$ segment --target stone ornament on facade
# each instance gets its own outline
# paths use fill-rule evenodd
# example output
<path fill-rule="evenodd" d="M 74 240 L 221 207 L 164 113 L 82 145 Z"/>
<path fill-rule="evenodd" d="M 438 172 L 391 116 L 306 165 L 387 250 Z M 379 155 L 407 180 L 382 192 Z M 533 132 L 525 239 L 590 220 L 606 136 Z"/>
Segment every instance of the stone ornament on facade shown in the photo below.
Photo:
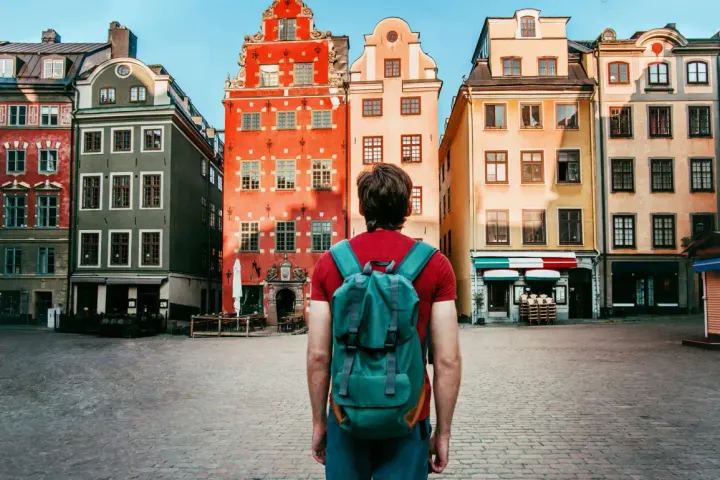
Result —
<path fill-rule="evenodd" d="M 277 264 L 273 264 L 268 270 L 266 274 L 266 280 L 267 282 L 271 282 L 277 280 L 278 274 L 278 268 Z"/>
<path fill-rule="evenodd" d="M 274 0 L 271 6 L 264 11 L 262 16 L 263 20 L 268 19 L 276 18 L 274 11 L 276 7 L 281 1 L 288 5 L 293 1 L 294 1 L 301 6 L 301 13 L 297 16 L 304 17 L 313 17 L 313 13 L 312 9 L 307 6 L 302 0 Z"/>

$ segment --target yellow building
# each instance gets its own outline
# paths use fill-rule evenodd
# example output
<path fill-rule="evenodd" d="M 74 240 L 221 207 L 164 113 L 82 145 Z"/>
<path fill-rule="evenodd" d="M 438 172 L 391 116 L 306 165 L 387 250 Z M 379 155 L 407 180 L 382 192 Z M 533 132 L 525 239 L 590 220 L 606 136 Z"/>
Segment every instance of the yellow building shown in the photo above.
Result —
<path fill-rule="evenodd" d="M 441 198 L 441 248 L 451 259 L 458 281 L 459 314 L 489 321 L 517 321 L 519 317 L 519 298 L 522 293 L 548 294 L 556 299 L 558 319 L 597 316 L 598 306 L 597 256 L 594 209 L 595 174 L 592 102 L 595 86 L 588 48 L 566 38 L 567 17 L 541 17 L 536 9 L 525 9 L 508 18 L 487 18 L 474 53 L 472 72 L 458 91 L 439 151 Z"/>
<path fill-rule="evenodd" d="M 366 35 L 363 54 L 352 65 L 349 93 L 350 109 L 350 132 L 351 154 L 349 180 L 350 184 L 350 237 L 366 232 L 365 219 L 360 215 L 356 179 L 363 170 L 368 170 L 376 163 L 382 162 L 400 165 L 413 179 L 413 213 L 403 229 L 403 234 L 438 246 L 439 233 L 438 160 L 438 98 L 442 83 L 437 77 L 437 67 L 435 61 L 421 49 L 419 33 L 413 32 L 405 21 L 399 18 L 386 18 L 377 24 L 372 34 Z"/>

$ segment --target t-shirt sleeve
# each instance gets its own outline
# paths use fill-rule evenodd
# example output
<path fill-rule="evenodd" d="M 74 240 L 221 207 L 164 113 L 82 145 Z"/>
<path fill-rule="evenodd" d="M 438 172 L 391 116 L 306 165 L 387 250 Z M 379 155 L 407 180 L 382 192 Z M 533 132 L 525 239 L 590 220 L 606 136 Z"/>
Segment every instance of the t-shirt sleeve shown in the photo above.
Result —
<path fill-rule="evenodd" d="M 457 298 L 456 291 L 456 278 L 451 264 L 445 255 L 439 253 L 436 254 L 437 270 L 437 282 L 433 302 L 439 302 L 455 300 Z"/>
<path fill-rule="evenodd" d="M 328 268 L 328 258 L 330 254 L 328 252 L 319 259 L 315 266 L 312 277 L 311 300 L 329 302 L 329 298 L 325 282 L 327 278 Z"/>

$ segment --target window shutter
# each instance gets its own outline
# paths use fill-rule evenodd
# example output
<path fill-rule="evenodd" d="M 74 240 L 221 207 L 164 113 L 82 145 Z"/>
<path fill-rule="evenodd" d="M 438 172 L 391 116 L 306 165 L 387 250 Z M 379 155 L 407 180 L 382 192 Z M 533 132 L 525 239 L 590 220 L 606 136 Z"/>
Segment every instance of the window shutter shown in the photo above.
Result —
<path fill-rule="evenodd" d="M 72 125 L 71 124 L 71 106 L 69 105 L 63 105 L 60 111 L 60 124 L 66 126 Z"/>
<path fill-rule="evenodd" d="M 39 105 L 30 105 L 29 107 L 28 118 L 28 124 L 31 125 L 38 125 L 39 123 Z"/>
<path fill-rule="evenodd" d="M 6 125 L 7 121 L 7 108 L 9 108 L 5 105 L 0 105 L 0 125 Z"/>

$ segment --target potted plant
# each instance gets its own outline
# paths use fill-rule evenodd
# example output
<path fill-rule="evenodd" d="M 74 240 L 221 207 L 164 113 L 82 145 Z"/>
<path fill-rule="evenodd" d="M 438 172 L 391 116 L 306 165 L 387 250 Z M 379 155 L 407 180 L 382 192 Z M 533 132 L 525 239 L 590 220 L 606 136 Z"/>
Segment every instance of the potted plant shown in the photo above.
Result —
<path fill-rule="evenodd" d="M 481 325 L 485 325 L 484 299 L 484 288 L 482 288 L 476 292 L 473 299 L 475 304 L 475 308 L 477 321 L 477 324 Z"/>

